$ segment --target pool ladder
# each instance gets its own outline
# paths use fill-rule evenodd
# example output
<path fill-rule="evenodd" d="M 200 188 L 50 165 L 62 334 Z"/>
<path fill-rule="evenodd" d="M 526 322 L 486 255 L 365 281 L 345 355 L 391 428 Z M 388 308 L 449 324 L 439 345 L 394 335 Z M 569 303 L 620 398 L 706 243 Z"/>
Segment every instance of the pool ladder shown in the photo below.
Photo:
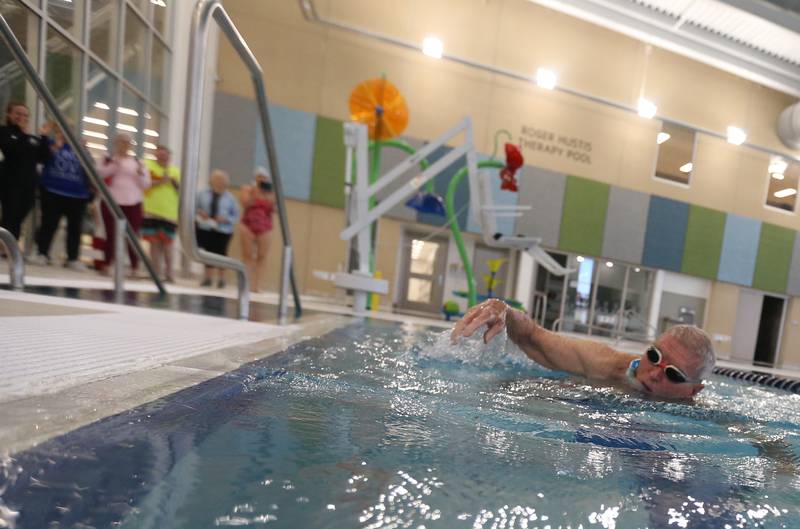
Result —
<path fill-rule="evenodd" d="M 219 0 L 198 0 L 194 9 L 190 44 L 184 128 L 182 171 L 184 179 L 180 195 L 180 237 L 184 250 L 189 257 L 206 265 L 234 270 L 238 279 L 239 315 L 240 319 L 247 319 L 249 311 L 249 284 L 246 267 L 241 261 L 208 252 L 198 247 L 194 228 L 195 222 L 197 183 L 200 166 L 203 103 L 205 95 L 209 32 L 212 17 L 218 25 L 251 73 L 270 169 L 283 240 L 282 270 L 279 297 L 278 319 L 281 324 L 286 322 L 288 307 L 288 291 L 291 284 L 296 318 L 301 315 L 302 308 L 293 270 L 293 254 L 284 199 L 284 194 L 277 161 L 277 154 L 270 122 L 268 105 L 261 66 L 226 12 Z"/>

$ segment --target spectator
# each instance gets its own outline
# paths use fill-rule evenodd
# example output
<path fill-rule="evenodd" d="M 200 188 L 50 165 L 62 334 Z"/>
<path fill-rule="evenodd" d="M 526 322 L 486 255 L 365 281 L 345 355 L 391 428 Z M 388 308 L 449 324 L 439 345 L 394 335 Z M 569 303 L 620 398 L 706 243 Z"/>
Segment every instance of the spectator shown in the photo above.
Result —
<path fill-rule="evenodd" d="M 142 220 L 142 211 L 143 191 L 150 187 L 151 180 L 148 170 L 138 159 L 131 155 L 132 139 L 126 134 L 118 134 L 113 140 L 113 156 L 106 156 L 98 169 L 98 173 L 108 186 L 112 197 L 122 210 L 131 228 L 138 236 Z M 107 272 L 107 267 L 113 262 L 115 245 L 115 230 L 116 222 L 115 217 L 108 205 L 103 202 L 102 207 L 102 216 L 106 234 L 104 250 L 104 260 L 100 272 Z M 128 242 L 128 251 L 131 267 L 131 276 L 135 277 L 138 269 L 138 258 L 132 245 Z"/>
<path fill-rule="evenodd" d="M 22 224 L 34 205 L 35 193 L 39 178 L 37 165 L 45 162 L 51 156 L 46 136 L 49 132 L 49 124 L 42 125 L 41 136 L 28 135 L 29 121 L 29 111 L 26 105 L 20 102 L 10 102 L 6 109 L 6 125 L 0 128 L 0 152 L 2 152 L 2 163 L 0 163 L 0 206 L 2 210 L 0 225 L 13 234 L 15 238 L 19 239 Z"/>
<path fill-rule="evenodd" d="M 172 244 L 175 238 L 178 216 L 180 170 L 175 166 L 170 164 L 171 151 L 165 145 L 158 145 L 155 154 L 156 160 L 150 160 L 146 162 L 151 177 L 152 185 L 144 194 L 144 219 L 142 225 L 142 236 L 150 245 L 150 254 L 156 274 L 161 276 L 161 263 L 164 262 L 164 277 L 167 282 L 174 282 L 172 260 Z"/>
<path fill-rule="evenodd" d="M 215 170 L 211 175 L 209 188 L 200 192 L 197 198 L 197 237 L 198 245 L 204 250 L 221 255 L 226 255 L 228 246 L 235 225 L 238 221 L 240 212 L 236 199 L 227 189 L 229 182 L 228 174 L 220 170 Z M 204 272 L 204 278 L 200 286 L 211 286 L 214 267 L 206 266 Z M 223 269 L 217 267 L 217 287 L 222 289 L 225 285 L 223 274 Z"/>
<path fill-rule="evenodd" d="M 256 170 L 254 186 L 243 186 L 241 193 L 241 199 L 244 209 L 241 223 L 239 227 L 242 246 L 242 255 L 251 279 L 250 286 L 252 291 L 260 293 L 261 277 L 266 260 L 270 242 L 269 234 L 272 229 L 272 217 L 274 206 L 272 195 L 272 187 L 267 170 L 261 167 Z"/>
<path fill-rule="evenodd" d="M 66 267 L 76 270 L 85 270 L 85 266 L 79 259 L 80 240 L 83 220 L 88 202 L 93 198 L 91 186 L 76 154 L 65 140 L 63 131 L 56 126 L 54 140 L 48 140 L 53 154 L 46 162 L 42 172 L 40 197 L 42 216 L 37 242 L 38 253 L 32 260 L 33 264 L 50 265 L 49 254 L 52 240 L 62 216 L 67 217 L 67 238 L 66 242 L 67 256 Z"/>

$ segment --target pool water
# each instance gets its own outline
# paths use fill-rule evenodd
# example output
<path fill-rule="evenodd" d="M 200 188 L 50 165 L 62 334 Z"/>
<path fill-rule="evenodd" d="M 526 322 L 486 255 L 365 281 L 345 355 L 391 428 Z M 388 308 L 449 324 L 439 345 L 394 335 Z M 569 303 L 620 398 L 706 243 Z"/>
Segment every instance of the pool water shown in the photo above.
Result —
<path fill-rule="evenodd" d="M 694 403 L 659 402 L 543 369 L 527 359 L 501 335 L 487 347 L 475 339 L 450 347 L 447 332 L 366 320 L 297 345 L 280 354 L 156 402 L 81 429 L 0 462 L 0 527 L 33 528 L 203 528 L 237 526 L 301 528 L 467 528 L 484 529 L 697 528 L 799 528 L 800 520 L 800 396 L 714 377 Z"/>

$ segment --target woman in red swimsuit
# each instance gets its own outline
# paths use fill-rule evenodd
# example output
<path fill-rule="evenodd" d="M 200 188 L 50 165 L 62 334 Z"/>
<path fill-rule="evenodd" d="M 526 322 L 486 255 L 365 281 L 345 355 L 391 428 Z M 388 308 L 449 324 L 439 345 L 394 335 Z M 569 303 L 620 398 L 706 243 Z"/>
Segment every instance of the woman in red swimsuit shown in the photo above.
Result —
<path fill-rule="evenodd" d="M 241 200 L 244 211 L 240 225 L 240 234 L 242 245 L 242 255 L 250 275 L 250 287 L 252 292 L 260 292 L 262 274 L 268 253 L 270 241 L 269 234 L 272 229 L 272 217 L 274 206 L 272 195 L 272 185 L 269 179 L 269 173 L 263 168 L 258 168 L 255 173 L 255 184 L 241 187 Z"/>

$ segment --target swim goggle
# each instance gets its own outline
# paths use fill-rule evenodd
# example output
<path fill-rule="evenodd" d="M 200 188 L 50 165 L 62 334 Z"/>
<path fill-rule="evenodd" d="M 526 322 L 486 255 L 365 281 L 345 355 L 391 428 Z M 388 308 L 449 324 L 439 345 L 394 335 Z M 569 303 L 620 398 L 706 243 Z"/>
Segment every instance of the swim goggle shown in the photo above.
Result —
<path fill-rule="evenodd" d="M 646 356 L 649 362 L 663 370 L 667 379 L 674 383 L 685 383 L 690 381 L 686 374 L 682 370 L 671 364 L 666 364 L 663 359 L 663 355 L 659 349 L 654 345 L 650 345 L 646 351 Z"/>

